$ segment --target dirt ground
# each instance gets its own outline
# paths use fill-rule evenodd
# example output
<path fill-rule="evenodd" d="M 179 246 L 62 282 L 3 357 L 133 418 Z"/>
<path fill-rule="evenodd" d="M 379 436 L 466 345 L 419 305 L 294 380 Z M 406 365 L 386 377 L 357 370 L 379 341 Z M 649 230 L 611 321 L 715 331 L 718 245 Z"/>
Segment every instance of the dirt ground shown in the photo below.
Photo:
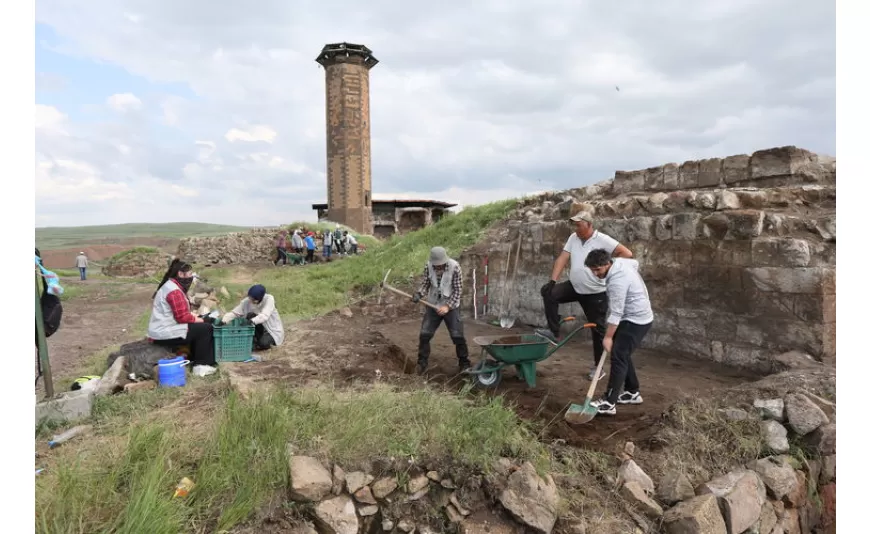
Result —
<path fill-rule="evenodd" d="M 139 246 L 151 246 L 174 254 L 180 240 L 175 238 L 135 238 L 137 239 L 113 240 L 108 243 L 58 249 L 40 249 L 44 265 L 50 269 L 74 269 L 76 257 L 80 251 L 84 251 L 91 262 L 101 262 L 123 251 Z"/>
<path fill-rule="evenodd" d="M 635 357 L 644 404 L 619 407 L 616 417 L 596 417 L 591 423 L 577 427 L 567 424 L 562 417 L 570 403 L 582 403 L 590 383 L 586 377 L 592 364 L 591 341 L 587 330 L 538 365 L 537 388 L 530 388 L 508 367 L 498 388 L 475 390 L 484 395 L 503 395 L 522 417 L 532 420 L 542 429 L 543 438 L 599 448 L 625 440 L 642 440 L 653 432 L 662 413 L 673 403 L 688 396 L 706 396 L 734 385 L 760 378 L 711 362 L 694 360 L 649 350 L 639 350 Z M 380 380 L 404 387 L 417 387 L 423 379 L 414 374 L 422 309 L 388 296 L 382 305 L 370 301 L 314 319 L 286 325 L 286 338 L 283 346 L 260 354 L 263 361 L 220 365 L 236 389 L 249 390 L 265 383 L 288 385 L 339 384 L 363 384 Z M 79 281 L 75 278 L 62 280 L 66 286 L 84 285 L 82 294 L 64 303 L 63 327 L 48 341 L 54 377 L 78 373 L 89 356 L 107 347 L 135 340 L 139 335 L 132 330 L 143 313 L 147 312 L 153 285 L 99 280 Z M 433 339 L 428 382 L 454 391 L 462 387 L 467 377 L 457 376 L 455 350 L 443 326 Z M 480 348 L 472 341 L 475 336 L 513 335 L 534 330 L 517 324 L 510 331 L 465 317 L 465 330 L 473 364 L 481 360 Z M 599 395 L 607 387 L 606 378 L 596 388 Z"/>

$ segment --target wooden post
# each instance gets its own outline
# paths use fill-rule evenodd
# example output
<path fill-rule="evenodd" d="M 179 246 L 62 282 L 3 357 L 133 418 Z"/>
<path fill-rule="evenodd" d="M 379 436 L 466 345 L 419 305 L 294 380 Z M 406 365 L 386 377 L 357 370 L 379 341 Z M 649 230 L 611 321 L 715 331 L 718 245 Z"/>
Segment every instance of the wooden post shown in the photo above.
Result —
<path fill-rule="evenodd" d="M 41 366 L 46 395 L 46 398 L 50 399 L 54 396 L 52 375 L 50 365 L 42 312 L 40 298 L 39 284 L 41 275 L 37 273 L 36 282 L 36 329 L 38 344 L 38 355 Z"/>

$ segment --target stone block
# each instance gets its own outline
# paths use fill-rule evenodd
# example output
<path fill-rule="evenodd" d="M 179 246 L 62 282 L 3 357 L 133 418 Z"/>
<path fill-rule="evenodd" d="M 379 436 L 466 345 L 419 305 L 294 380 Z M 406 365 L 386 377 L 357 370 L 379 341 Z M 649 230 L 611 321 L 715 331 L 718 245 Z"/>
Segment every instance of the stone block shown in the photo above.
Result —
<path fill-rule="evenodd" d="M 720 190 L 716 192 L 716 210 L 731 210 L 751 207 L 743 204 L 741 201 L 739 196 L 733 192 L 728 190 Z"/>
<path fill-rule="evenodd" d="M 644 176 L 644 189 L 648 191 L 655 191 L 663 189 L 662 174 L 662 167 L 657 167 L 649 168 L 638 172 L 642 172 Z"/>
<path fill-rule="evenodd" d="M 744 288 L 743 283 L 743 269 L 739 267 L 720 266 L 712 265 L 700 265 L 696 264 L 692 266 L 690 279 L 686 281 L 688 286 L 694 288 L 726 292 L 742 292 Z"/>
<path fill-rule="evenodd" d="M 757 346 L 775 350 L 787 351 L 796 350 L 814 355 L 821 355 L 822 349 L 821 325 L 812 325 L 795 319 L 775 318 L 768 316 L 761 316 L 753 318 L 743 318 L 738 323 L 737 339 Z"/>
<path fill-rule="evenodd" d="M 640 171 L 616 171 L 613 180 L 613 191 L 617 194 L 622 194 L 632 192 L 639 192 L 645 190 L 646 172 L 642 170 Z"/>
<path fill-rule="evenodd" d="M 718 241 L 724 240 L 728 233 L 729 225 L 729 218 L 723 213 L 714 213 L 704 217 L 702 220 L 703 226 L 702 231 L 705 238 Z"/>
<path fill-rule="evenodd" d="M 723 181 L 722 174 L 723 161 L 719 158 L 712 158 L 699 161 L 698 188 L 709 188 L 716 187 Z"/>
<path fill-rule="evenodd" d="M 749 177 L 750 155 L 740 154 L 742 155 L 735 155 L 724 158 L 722 168 L 723 179 L 725 184 L 733 184 L 746 181 Z"/>
<path fill-rule="evenodd" d="M 717 199 L 716 192 L 705 192 L 691 191 L 688 198 L 688 204 L 696 209 L 703 210 L 711 210 L 716 209 Z"/>
<path fill-rule="evenodd" d="M 680 503 L 665 512 L 662 521 L 665 532 L 669 534 L 727 534 L 726 525 L 715 496 L 711 494 L 704 494 Z"/>
<path fill-rule="evenodd" d="M 736 316 L 725 313 L 710 313 L 707 318 L 705 327 L 706 337 L 711 340 L 716 340 L 724 342 L 730 342 L 736 339 L 737 331 L 737 321 Z"/>
<path fill-rule="evenodd" d="M 750 161 L 750 179 L 755 180 L 770 178 L 796 175 L 808 165 L 818 161 L 817 156 L 806 150 L 791 146 L 780 147 L 756 151 L 752 155 Z"/>
<path fill-rule="evenodd" d="M 671 214 L 686 211 L 691 207 L 689 203 L 690 198 L 693 196 L 693 192 L 687 191 L 674 191 L 669 193 L 668 193 L 664 201 L 663 205 L 665 212 Z"/>
<path fill-rule="evenodd" d="M 606 219 L 598 222 L 597 226 L 599 231 L 608 235 L 620 242 L 627 242 L 629 221 L 621 219 Z"/>
<path fill-rule="evenodd" d="M 700 167 L 698 161 L 686 161 L 680 166 L 679 173 L 679 183 L 681 189 L 692 189 L 698 187 L 699 173 Z"/>
<path fill-rule="evenodd" d="M 655 237 L 659 240 L 668 240 L 672 238 L 672 215 L 664 215 L 656 218 L 655 229 Z"/>
<path fill-rule="evenodd" d="M 685 212 L 672 215 L 672 239 L 677 240 L 695 240 L 702 234 L 702 214 L 694 212 Z"/>
<path fill-rule="evenodd" d="M 706 326 L 708 313 L 702 310 L 689 309 L 683 308 L 678 308 L 674 310 L 675 316 L 673 331 L 680 335 L 690 338 L 704 338 L 706 335 Z"/>
<path fill-rule="evenodd" d="M 45 422 L 61 423 L 66 422 L 73 422 L 90 416 L 93 407 L 94 391 L 89 389 L 87 390 L 82 390 L 66 392 L 54 399 L 42 401 L 36 404 L 35 417 L 36 423 Z"/>
<path fill-rule="evenodd" d="M 728 231 L 724 239 L 749 239 L 760 236 L 763 230 L 764 216 L 764 212 L 753 210 L 731 210 L 723 213 L 728 222 Z"/>
<path fill-rule="evenodd" d="M 628 224 L 626 230 L 626 242 L 643 241 L 647 241 L 653 239 L 655 234 L 655 220 L 650 217 L 634 217 L 628 221 Z"/>
<path fill-rule="evenodd" d="M 683 287 L 675 286 L 658 286 L 650 287 L 648 284 L 648 291 L 650 299 L 654 308 L 666 309 L 674 307 L 684 306 L 684 291 Z M 660 312 L 656 310 L 654 313 L 658 314 Z"/>
<path fill-rule="evenodd" d="M 793 238 L 766 237 L 752 239 L 752 261 L 755 266 L 763 267 L 767 266 L 774 267 L 806 267 L 810 265 L 811 255 L 809 244 L 806 240 Z"/>
<path fill-rule="evenodd" d="M 746 344 L 732 343 L 723 343 L 723 350 L 721 363 L 731 366 L 757 370 L 763 372 L 767 372 L 770 368 L 770 351 Z"/>
<path fill-rule="evenodd" d="M 675 163 L 669 163 L 661 166 L 661 189 L 670 190 L 677 190 L 681 188 L 679 172 L 679 166 Z"/>
<path fill-rule="evenodd" d="M 744 270 L 744 286 L 748 289 L 757 289 L 758 291 L 800 294 L 824 294 L 829 287 L 825 283 L 829 283 L 834 269 L 822 267 L 815 267 L 811 268 L 801 267 L 790 268 L 786 267 L 751 267 Z"/>

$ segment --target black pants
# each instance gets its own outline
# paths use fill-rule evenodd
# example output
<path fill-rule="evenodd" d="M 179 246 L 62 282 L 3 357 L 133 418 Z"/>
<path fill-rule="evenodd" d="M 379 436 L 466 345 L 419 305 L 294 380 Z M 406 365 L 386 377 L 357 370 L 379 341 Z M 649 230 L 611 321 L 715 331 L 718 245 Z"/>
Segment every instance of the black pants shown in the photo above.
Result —
<path fill-rule="evenodd" d="M 603 339 L 606 332 L 606 319 L 608 311 L 608 300 L 606 292 L 594 294 L 578 294 L 569 280 L 554 285 L 549 293 L 542 291 L 544 306 L 548 327 L 554 336 L 558 337 L 560 324 L 559 305 L 564 303 L 579 302 L 588 322 L 597 324 L 592 332 L 594 364 L 597 365 L 603 353 Z"/>
<path fill-rule="evenodd" d="M 315 249 L 307 249 L 306 261 L 310 263 L 311 262 L 313 262 Z"/>
<path fill-rule="evenodd" d="M 283 260 L 283 264 L 286 265 L 287 261 L 287 256 L 286 249 L 282 247 L 276 247 L 277 249 L 277 258 L 275 261 L 275 265 L 277 265 L 279 261 Z"/>
<path fill-rule="evenodd" d="M 213 325 L 208 323 L 188 323 L 188 335 L 184 338 L 179 338 L 164 340 L 153 340 L 154 344 L 165 346 L 173 346 L 190 345 L 191 351 L 191 355 L 190 359 L 193 365 L 201 365 L 216 366 L 214 351 Z"/>
<path fill-rule="evenodd" d="M 253 340 L 253 350 L 264 350 L 276 345 L 274 338 L 265 328 L 264 324 L 255 325 L 255 330 Z"/>
<path fill-rule="evenodd" d="M 459 309 L 453 309 L 443 316 L 438 315 L 436 311 L 431 308 L 426 307 L 423 319 L 419 338 L 418 363 L 427 364 L 431 349 L 430 342 L 442 321 L 446 324 L 450 336 L 456 350 L 457 359 L 461 362 L 468 362 L 468 349 L 464 334 L 464 329 Z"/>
<path fill-rule="evenodd" d="M 621 321 L 614 335 L 611 359 L 611 369 L 606 398 L 608 402 L 615 404 L 619 395 L 623 391 L 635 393 L 639 391 L 640 384 L 632 360 L 632 354 L 637 349 L 648 332 L 651 328 L 652 324 L 641 325 L 627 321 Z"/>
<path fill-rule="evenodd" d="M 293 249 L 296 254 L 302 254 L 303 252 L 303 248 L 301 247 L 294 247 L 294 249 Z"/>

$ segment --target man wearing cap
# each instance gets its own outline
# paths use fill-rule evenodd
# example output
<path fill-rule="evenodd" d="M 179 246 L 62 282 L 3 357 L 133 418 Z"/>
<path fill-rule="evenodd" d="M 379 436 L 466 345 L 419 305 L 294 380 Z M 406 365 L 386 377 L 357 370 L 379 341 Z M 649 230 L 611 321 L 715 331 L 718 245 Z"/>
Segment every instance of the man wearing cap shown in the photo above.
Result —
<path fill-rule="evenodd" d="M 558 343 L 560 324 L 559 305 L 578 301 L 588 321 L 597 325 L 592 333 L 594 363 L 588 377 L 591 381 L 604 349 L 603 345 L 606 329 L 606 317 L 608 310 L 608 301 L 605 282 L 593 274 L 584 264 L 588 252 L 597 249 L 603 249 L 613 257 L 632 258 L 633 254 L 629 249 L 610 236 L 594 229 L 592 216 L 590 212 L 581 211 L 569 219 L 575 223 L 575 232 L 570 235 L 554 264 L 549 281 L 541 288 L 548 329 L 537 329 L 536 333 L 547 338 L 554 343 Z M 570 260 L 569 280 L 561 282 L 557 281 Z M 599 379 L 607 373 L 602 372 Z"/>
<path fill-rule="evenodd" d="M 446 250 L 442 247 L 433 247 L 430 252 L 429 262 L 424 266 L 422 283 L 412 300 L 418 303 L 425 295 L 427 301 L 438 307 L 437 311 L 426 306 L 420 332 L 417 370 L 420 375 L 427 371 L 430 352 L 430 342 L 443 319 L 446 324 L 450 336 L 455 348 L 460 372 L 471 367 L 460 312 L 462 285 L 462 272 L 458 262 L 448 257 Z"/>
<path fill-rule="evenodd" d="M 223 316 L 222 323 L 226 324 L 236 318 L 244 318 L 250 321 L 255 327 L 253 346 L 254 350 L 264 350 L 274 346 L 280 346 L 284 339 L 284 328 L 275 304 L 275 300 L 273 296 L 267 293 L 263 285 L 258 284 L 249 288 L 247 295 L 237 307 Z"/>
<path fill-rule="evenodd" d="M 88 258 L 82 250 L 75 259 L 76 266 L 79 270 L 81 280 L 86 280 L 86 272 L 88 265 Z"/>

